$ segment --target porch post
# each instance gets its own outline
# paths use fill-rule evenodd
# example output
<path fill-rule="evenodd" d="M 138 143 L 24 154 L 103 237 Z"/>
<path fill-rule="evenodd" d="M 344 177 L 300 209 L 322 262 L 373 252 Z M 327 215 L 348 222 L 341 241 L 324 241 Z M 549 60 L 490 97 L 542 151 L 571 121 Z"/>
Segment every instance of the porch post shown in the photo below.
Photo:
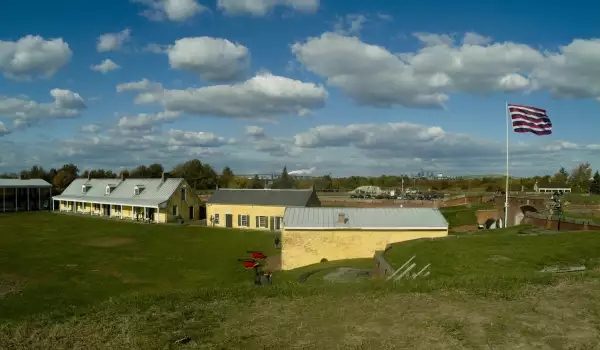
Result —
<path fill-rule="evenodd" d="M 132 205 L 132 210 L 131 219 L 134 220 L 135 207 Z"/>
<path fill-rule="evenodd" d="M 144 207 L 144 215 L 143 219 L 145 222 L 146 218 L 146 216 L 147 210 L 146 212 L 146 207 Z"/>
<path fill-rule="evenodd" d="M 120 205 L 120 219 L 124 218 L 123 217 L 123 205 Z"/>
<path fill-rule="evenodd" d="M 160 213 L 158 205 L 156 208 L 157 212 L 156 210 L 156 222 L 159 223 L 160 223 L 160 215 L 159 215 Z"/>
<path fill-rule="evenodd" d="M 30 190 L 28 186 L 27 191 L 27 211 L 30 211 Z"/>
<path fill-rule="evenodd" d="M 41 211 L 41 188 L 38 188 L 38 211 Z"/>

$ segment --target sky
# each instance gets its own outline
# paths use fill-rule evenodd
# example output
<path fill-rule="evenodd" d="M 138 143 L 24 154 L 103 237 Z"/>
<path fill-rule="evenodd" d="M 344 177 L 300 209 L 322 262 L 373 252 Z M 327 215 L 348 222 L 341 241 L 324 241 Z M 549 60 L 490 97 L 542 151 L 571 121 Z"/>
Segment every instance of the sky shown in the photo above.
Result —
<path fill-rule="evenodd" d="M 227 165 L 237 174 L 278 173 L 284 166 L 301 174 L 344 176 L 353 175 L 412 174 L 421 170 L 449 175 L 501 174 L 506 171 L 506 102 L 546 109 L 554 127 L 550 136 L 509 132 L 509 164 L 511 176 L 528 176 L 556 172 L 561 166 L 569 169 L 585 161 L 600 169 L 600 28 L 597 24 L 598 1 L 579 1 L 571 6 L 539 0 L 490 2 L 467 0 L 458 5 L 449 1 L 320 0 L 107 0 L 102 2 L 66 0 L 58 2 L 25 0 L 4 4 L 0 13 L 0 172 L 18 171 L 36 164 L 48 168 L 74 162 L 82 169 L 105 168 L 116 170 L 158 162 L 169 168 L 193 158 L 212 165 L 218 173 Z"/>

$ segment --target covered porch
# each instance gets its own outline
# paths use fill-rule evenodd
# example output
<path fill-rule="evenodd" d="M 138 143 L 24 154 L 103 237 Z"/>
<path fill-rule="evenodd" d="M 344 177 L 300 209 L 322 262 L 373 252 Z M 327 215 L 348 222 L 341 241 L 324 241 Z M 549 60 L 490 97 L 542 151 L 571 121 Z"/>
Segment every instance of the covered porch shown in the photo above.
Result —
<path fill-rule="evenodd" d="M 123 220 L 153 223 L 162 223 L 160 212 L 160 205 L 149 205 L 147 204 L 135 205 L 128 203 L 112 203 L 84 200 L 57 199 L 56 197 L 52 200 L 59 203 L 58 207 L 60 212 L 94 216 Z"/>

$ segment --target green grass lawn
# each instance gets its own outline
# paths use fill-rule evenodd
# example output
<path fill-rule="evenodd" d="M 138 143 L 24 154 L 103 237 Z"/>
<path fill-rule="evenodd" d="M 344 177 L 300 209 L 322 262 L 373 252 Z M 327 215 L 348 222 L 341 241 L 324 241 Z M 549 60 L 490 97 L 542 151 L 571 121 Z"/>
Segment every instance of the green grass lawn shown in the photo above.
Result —
<path fill-rule="evenodd" d="M 229 230 L 127 223 L 49 213 L 17 213 L 8 215 L 0 215 L 0 282 L 5 286 L 0 288 L 0 318 L 13 318 L 41 312 L 73 313 L 109 298 L 136 292 L 167 291 L 240 284 L 252 284 L 251 271 L 244 271 L 237 259 L 249 256 L 245 250 L 262 250 L 269 254 L 274 252 L 274 236 L 271 232 Z M 2 299 L 7 292 L 12 293 Z"/>
<path fill-rule="evenodd" d="M 536 283 L 546 284 L 554 281 L 554 276 L 538 271 L 544 267 L 554 265 L 583 265 L 592 270 L 600 266 L 600 232 L 572 232 L 541 236 L 526 236 L 516 234 L 525 227 L 516 227 L 440 240 L 419 240 L 396 245 L 386 253 L 386 258 L 395 267 L 399 267 L 412 256 L 416 256 L 414 262 L 421 267 L 431 263 L 431 277 L 422 284 L 416 284 L 411 287 L 424 290 L 459 289 L 486 293 L 491 290 L 496 293 L 511 293 L 525 285 Z"/>
<path fill-rule="evenodd" d="M 592 194 L 588 195 L 573 193 L 569 194 L 566 194 L 561 197 L 561 201 L 564 202 L 569 202 L 572 204 L 592 204 L 599 205 L 600 203 L 600 195 L 594 195 Z"/>
<path fill-rule="evenodd" d="M 494 207 L 493 204 L 483 204 L 479 205 L 466 206 L 464 205 L 460 206 L 444 207 L 440 208 L 440 212 L 444 215 L 449 224 L 450 228 L 467 225 L 473 225 L 477 224 L 476 212 L 481 209 L 490 209 Z"/>
<path fill-rule="evenodd" d="M 599 338 L 600 280 L 596 268 L 600 252 L 597 233 L 585 232 L 539 237 L 517 237 L 514 230 L 500 230 L 438 241 L 415 241 L 395 246 L 386 255 L 397 266 L 416 253 L 419 265 L 432 262 L 431 275 L 427 280 L 397 284 L 375 280 L 342 284 L 325 283 L 321 277 L 336 267 L 347 266 L 369 268 L 374 262 L 370 259 L 330 262 L 274 274 L 272 286 L 260 287 L 254 286 L 252 272 L 243 270 L 237 259 L 253 248 L 274 254 L 273 234 L 265 232 L 158 225 L 142 225 L 48 213 L 15 213 L 0 216 L 0 349 L 172 349 L 277 349 L 300 348 L 322 349 L 471 348 L 592 348 Z M 541 276 L 535 272 L 544 264 L 583 263 L 590 269 L 587 273 L 558 277 Z M 175 340 L 186 337 L 193 339 L 188 345 L 174 345 Z M 304 283 L 299 283 L 298 278 L 308 272 L 317 272 Z"/>

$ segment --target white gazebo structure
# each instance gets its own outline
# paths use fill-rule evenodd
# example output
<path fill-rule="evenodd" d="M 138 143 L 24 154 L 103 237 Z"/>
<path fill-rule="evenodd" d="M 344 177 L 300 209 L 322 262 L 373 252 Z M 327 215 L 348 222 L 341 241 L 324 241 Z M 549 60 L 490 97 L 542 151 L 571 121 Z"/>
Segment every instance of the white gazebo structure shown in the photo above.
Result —
<path fill-rule="evenodd" d="M 0 179 L 0 193 L 1 199 L 0 208 L 1 212 L 35 211 L 51 209 L 52 185 L 41 179 Z"/>

